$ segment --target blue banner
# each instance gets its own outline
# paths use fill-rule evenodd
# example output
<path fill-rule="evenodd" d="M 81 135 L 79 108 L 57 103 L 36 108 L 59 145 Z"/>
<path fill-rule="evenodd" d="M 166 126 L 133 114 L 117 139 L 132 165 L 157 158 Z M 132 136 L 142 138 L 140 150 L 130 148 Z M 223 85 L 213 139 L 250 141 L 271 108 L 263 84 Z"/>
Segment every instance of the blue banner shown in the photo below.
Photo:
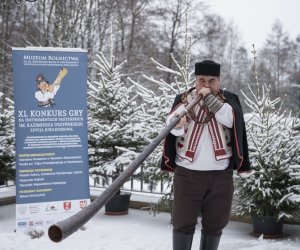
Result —
<path fill-rule="evenodd" d="M 81 209 L 90 202 L 88 171 L 87 117 L 87 52 L 81 49 L 37 48 L 13 48 L 13 69 L 16 137 L 16 177 L 17 229 L 23 229 L 38 226 L 46 226 L 56 221 L 67 217 Z"/>

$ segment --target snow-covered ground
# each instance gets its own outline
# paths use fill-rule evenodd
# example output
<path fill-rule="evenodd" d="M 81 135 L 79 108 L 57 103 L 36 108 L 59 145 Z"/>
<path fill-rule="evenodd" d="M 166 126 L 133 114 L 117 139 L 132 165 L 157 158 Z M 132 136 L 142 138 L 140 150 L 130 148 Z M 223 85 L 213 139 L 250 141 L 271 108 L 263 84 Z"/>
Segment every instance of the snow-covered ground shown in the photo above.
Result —
<path fill-rule="evenodd" d="M 170 214 L 166 213 L 161 213 L 154 217 L 146 211 L 130 209 L 129 214 L 124 216 L 106 216 L 102 210 L 87 223 L 85 231 L 79 230 L 60 243 L 53 243 L 46 234 L 39 239 L 33 239 L 21 232 L 14 233 L 15 217 L 15 205 L 0 206 L 0 250 L 48 250 L 52 249 L 77 250 L 171 250 L 172 246 L 171 242 L 172 228 L 170 224 Z M 300 225 L 284 225 L 285 238 L 278 240 L 269 240 L 257 239 L 251 235 L 252 225 L 244 223 L 236 222 L 231 221 L 224 231 L 219 250 L 300 250 Z M 198 226 L 194 239 L 193 250 L 199 249 L 200 233 L 200 229 Z"/>

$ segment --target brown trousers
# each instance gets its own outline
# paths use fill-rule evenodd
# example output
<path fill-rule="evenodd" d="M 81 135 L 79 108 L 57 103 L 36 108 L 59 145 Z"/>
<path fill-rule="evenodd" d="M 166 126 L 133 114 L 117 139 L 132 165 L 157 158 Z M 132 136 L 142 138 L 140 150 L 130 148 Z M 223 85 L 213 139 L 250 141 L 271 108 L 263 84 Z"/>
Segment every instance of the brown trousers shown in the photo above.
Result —
<path fill-rule="evenodd" d="M 210 171 L 194 171 L 178 166 L 175 168 L 174 181 L 174 197 L 172 217 L 173 229 L 175 231 L 190 234 L 194 233 L 198 217 L 201 213 L 202 232 L 205 234 L 214 235 L 222 235 L 222 230 L 227 224 L 229 220 L 233 195 L 233 183 L 232 170 Z"/>

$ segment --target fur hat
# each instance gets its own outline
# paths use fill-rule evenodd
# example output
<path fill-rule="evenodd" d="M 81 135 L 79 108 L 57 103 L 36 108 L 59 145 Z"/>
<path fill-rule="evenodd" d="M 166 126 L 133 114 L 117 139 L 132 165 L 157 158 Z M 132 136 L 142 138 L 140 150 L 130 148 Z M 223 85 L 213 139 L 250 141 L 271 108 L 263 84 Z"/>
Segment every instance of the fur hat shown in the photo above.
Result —
<path fill-rule="evenodd" d="M 205 60 L 201 62 L 196 62 L 195 65 L 195 75 L 202 75 L 215 76 L 219 77 L 220 75 L 220 69 L 221 65 L 220 64 L 215 62 L 211 60 Z"/>

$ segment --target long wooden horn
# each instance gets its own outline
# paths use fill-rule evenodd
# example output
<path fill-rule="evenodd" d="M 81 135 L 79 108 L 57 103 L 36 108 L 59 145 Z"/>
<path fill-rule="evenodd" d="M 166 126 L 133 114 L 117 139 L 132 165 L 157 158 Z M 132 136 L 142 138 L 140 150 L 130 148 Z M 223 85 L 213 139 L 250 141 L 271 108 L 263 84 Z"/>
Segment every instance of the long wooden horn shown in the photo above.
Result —
<path fill-rule="evenodd" d="M 186 106 L 186 109 L 181 112 L 171 120 L 170 124 L 165 128 L 161 132 L 137 157 L 123 172 L 115 181 L 102 192 L 100 196 L 87 206 L 77 213 L 66 219 L 58 222 L 50 226 L 48 230 L 48 235 L 51 240 L 55 242 L 59 242 L 66 238 L 82 226 L 94 216 L 113 196 L 121 187 L 133 174 L 135 171 L 153 151 L 160 143 L 169 133 L 173 129 L 183 116 L 184 116 L 202 99 L 202 95 L 199 95 L 190 103 Z"/>

